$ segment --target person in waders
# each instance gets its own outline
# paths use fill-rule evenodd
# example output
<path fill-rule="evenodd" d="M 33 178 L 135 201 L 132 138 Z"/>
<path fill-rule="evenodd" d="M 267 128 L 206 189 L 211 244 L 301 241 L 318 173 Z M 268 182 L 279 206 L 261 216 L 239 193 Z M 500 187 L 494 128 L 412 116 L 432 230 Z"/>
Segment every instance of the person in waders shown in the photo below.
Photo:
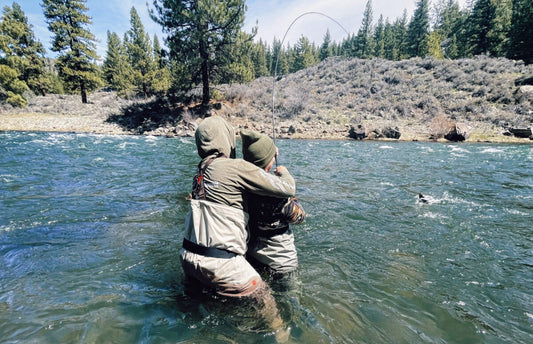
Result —
<path fill-rule="evenodd" d="M 306 215 L 304 210 L 299 201 L 293 196 L 280 198 L 255 194 L 249 194 L 247 200 L 248 211 L 250 215 L 248 226 L 251 238 L 248 245 L 247 258 L 253 265 L 270 273 L 275 280 L 289 276 L 295 272 L 298 266 L 297 251 L 294 242 L 294 235 L 290 224 L 298 224 L 302 222 Z M 270 172 L 275 162 L 278 151 L 272 139 L 266 135 L 255 131 L 241 130 L 243 158 L 266 171 Z M 274 172 L 277 176 L 279 167 Z"/>
<path fill-rule="evenodd" d="M 180 259 L 186 277 L 212 290 L 217 294 L 230 297 L 241 297 L 248 296 L 256 299 L 263 304 L 261 310 L 266 320 L 274 330 L 281 330 L 283 323 L 277 311 L 277 307 L 268 287 L 254 268 L 245 259 L 248 237 L 247 225 L 249 216 L 245 209 L 245 194 L 257 194 L 274 197 L 290 197 L 295 195 L 295 183 L 293 178 L 285 167 L 278 167 L 278 175 L 270 174 L 253 164 L 242 159 L 235 159 L 235 135 L 233 127 L 218 115 L 202 120 L 195 133 L 195 140 L 198 153 L 201 158 L 193 184 L 188 213 L 186 217 L 183 247 L 180 251 Z"/>

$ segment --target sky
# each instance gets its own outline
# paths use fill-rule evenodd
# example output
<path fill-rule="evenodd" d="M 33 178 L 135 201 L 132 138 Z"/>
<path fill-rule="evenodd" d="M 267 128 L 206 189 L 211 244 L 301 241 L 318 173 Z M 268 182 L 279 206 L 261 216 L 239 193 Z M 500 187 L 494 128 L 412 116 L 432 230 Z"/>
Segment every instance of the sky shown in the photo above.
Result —
<path fill-rule="evenodd" d="M 329 29 L 331 36 L 334 41 L 340 42 L 347 37 L 347 33 L 356 33 L 361 23 L 367 0 L 246 0 L 247 9 L 245 22 L 243 30 L 250 33 L 256 24 L 259 30 L 255 40 L 261 39 L 270 45 L 274 38 L 281 40 L 285 37 L 284 44 L 294 45 L 302 35 L 318 45 L 322 43 L 325 33 Z M 150 34 L 151 39 L 156 34 L 161 44 L 164 44 L 164 34 L 161 27 L 149 17 L 148 6 L 153 9 L 152 0 L 87 0 L 88 15 L 92 17 L 93 24 L 88 29 L 96 36 L 97 53 L 101 58 L 105 58 L 107 46 L 107 31 L 115 32 L 122 38 L 125 32 L 130 29 L 130 11 L 133 5 L 141 18 L 145 31 Z M 47 51 L 47 56 L 56 57 L 55 53 L 50 51 L 52 34 L 48 30 L 39 0 L 13 0 L 20 5 L 32 26 L 37 39 L 42 43 Z M 401 16 L 406 9 L 409 18 L 413 15 L 417 0 L 372 0 L 373 8 L 373 23 L 376 24 L 380 15 L 392 22 Z M 0 0 L 0 9 L 13 4 L 12 0 Z M 459 0 L 460 5 L 464 7 L 466 0 Z M 319 12 L 323 14 L 310 13 L 305 14 L 309 12 Z"/>

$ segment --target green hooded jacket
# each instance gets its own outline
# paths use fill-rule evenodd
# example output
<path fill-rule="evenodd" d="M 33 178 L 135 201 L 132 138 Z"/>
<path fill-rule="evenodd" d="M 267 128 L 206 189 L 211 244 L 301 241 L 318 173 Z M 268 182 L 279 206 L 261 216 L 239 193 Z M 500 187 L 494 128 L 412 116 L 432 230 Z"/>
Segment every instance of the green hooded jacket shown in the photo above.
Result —
<path fill-rule="evenodd" d="M 242 159 L 234 159 L 235 153 L 235 136 L 233 128 L 222 118 L 218 116 L 213 116 L 205 119 L 199 126 L 195 134 L 196 145 L 199 155 L 202 159 L 199 167 L 204 167 L 209 159 L 222 153 L 227 157 L 220 157 L 213 160 L 206 169 L 203 175 L 205 190 L 205 200 L 191 200 L 191 209 L 186 220 L 186 231 L 185 238 L 201 246 L 214 247 L 229 250 L 241 255 L 245 254 L 247 246 L 248 234 L 246 227 L 248 220 L 248 215 L 246 211 L 245 201 L 247 193 L 284 198 L 295 195 L 295 181 L 286 168 L 280 168 L 280 176 L 268 173 L 253 164 Z"/>

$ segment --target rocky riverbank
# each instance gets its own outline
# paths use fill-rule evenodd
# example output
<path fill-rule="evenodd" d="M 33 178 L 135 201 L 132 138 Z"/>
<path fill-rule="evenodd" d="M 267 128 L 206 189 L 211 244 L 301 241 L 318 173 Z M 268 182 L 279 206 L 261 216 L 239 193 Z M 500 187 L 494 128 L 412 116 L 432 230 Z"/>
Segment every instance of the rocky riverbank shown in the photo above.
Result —
<path fill-rule="evenodd" d="M 527 137 L 518 137 L 513 130 L 531 131 L 533 120 L 533 86 L 527 83 L 533 73 L 533 67 L 511 60 L 481 57 L 456 61 L 425 59 L 400 61 L 341 59 L 327 60 L 316 66 L 278 78 L 274 83 L 272 78 L 260 78 L 249 84 L 221 85 L 214 88 L 212 95 L 214 100 L 209 111 L 193 104 L 185 106 L 168 99 L 122 99 L 113 92 L 100 91 L 89 95 L 87 104 L 82 104 L 79 95 L 52 95 L 31 97 L 26 108 L 14 108 L 0 105 L 0 130 L 80 132 L 102 134 L 134 134 L 168 136 L 192 136 L 199 122 L 207 115 L 220 115 L 238 129 L 249 128 L 272 134 L 272 102 L 276 104 L 275 126 L 277 138 L 312 139 L 331 139 L 340 140 L 354 138 L 409 141 L 446 141 L 451 138 L 463 138 L 469 142 L 533 142 Z M 199 98 L 192 93 L 189 99 Z"/>

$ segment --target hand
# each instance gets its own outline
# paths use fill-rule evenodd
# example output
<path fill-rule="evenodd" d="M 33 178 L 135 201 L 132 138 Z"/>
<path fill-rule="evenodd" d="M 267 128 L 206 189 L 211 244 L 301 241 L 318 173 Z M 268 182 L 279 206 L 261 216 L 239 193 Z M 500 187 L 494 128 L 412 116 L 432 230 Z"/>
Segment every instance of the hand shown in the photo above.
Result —
<path fill-rule="evenodd" d="M 288 169 L 284 166 L 280 166 L 282 165 L 278 166 L 277 167 L 274 172 L 275 175 L 280 176 L 285 172 L 288 172 Z"/>

